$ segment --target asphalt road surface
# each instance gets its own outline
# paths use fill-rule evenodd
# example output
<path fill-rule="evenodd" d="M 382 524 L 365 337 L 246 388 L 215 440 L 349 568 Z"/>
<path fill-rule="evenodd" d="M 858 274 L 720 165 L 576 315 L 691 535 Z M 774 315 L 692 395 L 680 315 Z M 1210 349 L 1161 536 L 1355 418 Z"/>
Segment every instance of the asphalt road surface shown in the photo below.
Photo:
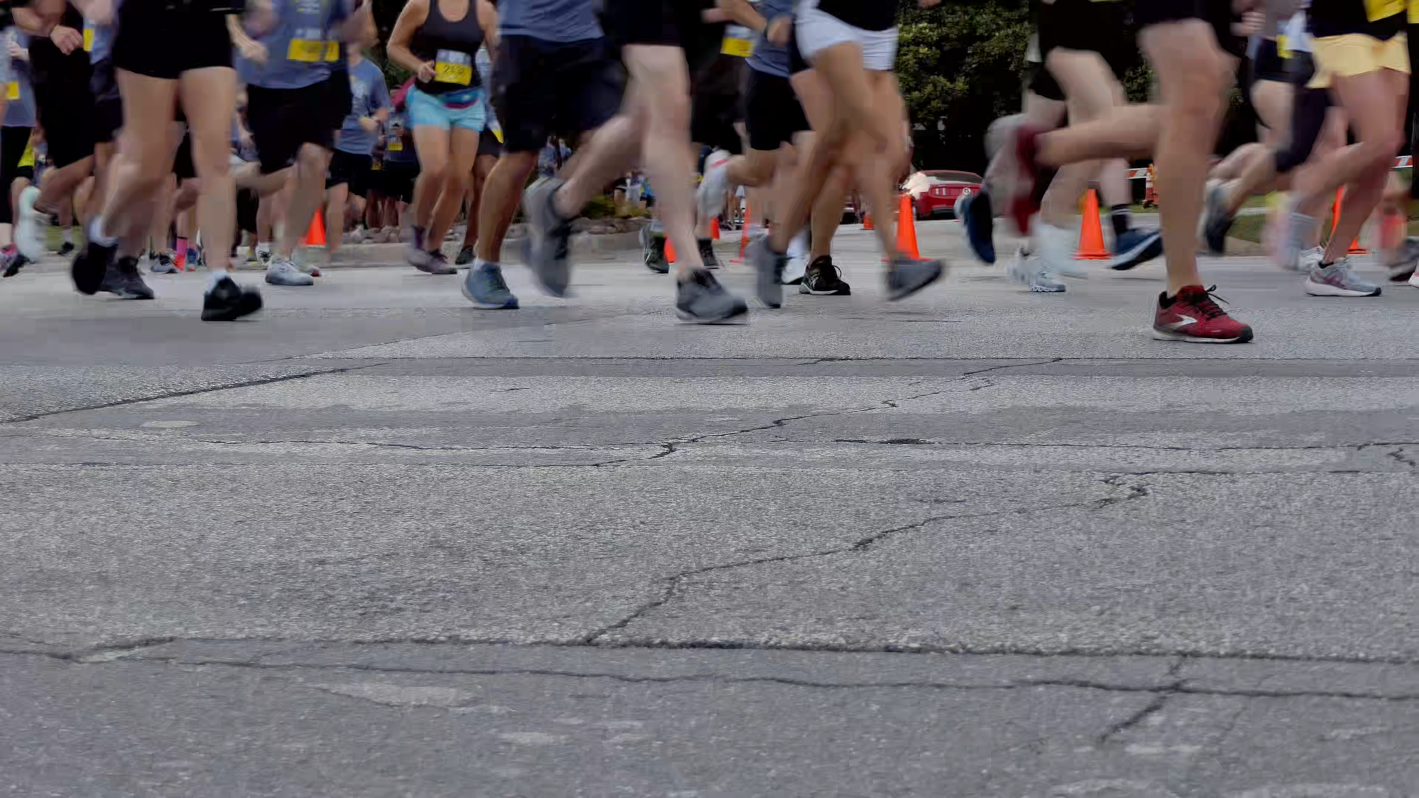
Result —
<path fill-rule="evenodd" d="M 945 283 L 897 305 L 884 302 L 871 238 L 847 231 L 839 243 L 852 298 L 799 297 L 738 327 L 698 328 L 673 321 L 669 279 L 646 272 L 633 254 L 595 256 L 577 272 L 575 299 L 543 298 L 517 266 L 507 274 L 525 309 L 493 313 L 468 307 L 452 279 L 401 267 L 329 270 L 314 288 L 266 289 L 268 310 L 246 322 L 212 326 L 196 319 L 203 275 L 153 277 L 159 300 L 139 304 L 75 295 L 59 265 L 29 269 L 0 288 L 0 796 L 1008 796 L 1014 798 L 1396 798 L 1419 795 L 1419 290 L 1397 286 L 1375 300 L 1306 298 L 1297 278 L 1247 258 L 1203 263 L 1236 315 L 1255 325 L 1256 343 L 1226 348 L 1155 342 L 1147 333 L 1162 266 L 1072 283 L 1066 296 L 1028 295 L 992 268 L 959 264 Z M 957 226 L 942 221 L 921 226 L 926 253 L 960 252 Z M 740 266 L 725 279 L 747 290 L 750 276 Z"/>

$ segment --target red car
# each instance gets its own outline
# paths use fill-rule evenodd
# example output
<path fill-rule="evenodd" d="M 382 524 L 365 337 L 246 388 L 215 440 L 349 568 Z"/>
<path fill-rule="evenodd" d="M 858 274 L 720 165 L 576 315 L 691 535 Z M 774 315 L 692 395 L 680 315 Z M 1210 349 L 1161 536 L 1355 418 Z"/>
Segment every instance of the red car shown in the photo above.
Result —
<path fill-rule="evenodd" d="M 974 173 L 948 170 L 929 170 L 912 173 L 903 185 L 903 191 L 910 194 L 915 216 L 919 221 L 940 216 L 955 218 L 954 207 L 957 199 L 980 191 L 982 178 Z"/>

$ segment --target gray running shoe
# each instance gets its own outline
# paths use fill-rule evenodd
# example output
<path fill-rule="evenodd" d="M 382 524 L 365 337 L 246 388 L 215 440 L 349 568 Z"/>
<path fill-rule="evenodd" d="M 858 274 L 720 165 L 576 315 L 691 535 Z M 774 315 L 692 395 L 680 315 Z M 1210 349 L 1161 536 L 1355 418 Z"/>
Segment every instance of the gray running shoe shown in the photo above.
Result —
<path fill-rule="evenodd" d="M 308 274 L 301 271 L 289 260 L 275 256 L 266 270 L 265 281 L 270 284 L 278 286 L 314 286 L 314 279 Z"/>
<path fill-rule="evenodd" d="M 1313 267 L 1305 284 L 1306 293 L 1313 296 L 1358 297 L 1372 297 L 1381 295 L 1381 286 L 1364 281 L 1350 269 L 1348 258 L 1342 258 L 1327 267 L 1319 266 Z"/>
<path fill-rule="evenodd" d="M 455 264 L 459 266 L 463 266 L 471 264 L 475 257 L 474 247 L 468 246 L 463 246 L 460 250 L 455 260 Z"/>
<path fill-rule="evenodd" d="M 682 320 L 702 324 L 724 323 L 740 319 L 747 314 L 747 304 L 743 299 L 730 293 L 723 288 L 707 269 L 695 269 L 688 276 L 688 280 L 677 282 L 676 311 Z"/>
<path fill-rule="evenodd" d="M 421 270 L 433 275 L 450 275 L 457 274 L 458 270 L 456 266 L 450 264 L 441 249 L 428 253 L 428 257 L 424 266 L 417 267 Z"/>
<path fill-rule="evenodd" d="M 510 291 L 503 277 L 501 269 L 498 265 L 485 263 L 480 267 L 471 267 L 462 283 L 461 290 L 464 296 L 477 307 L 488 309 L 517 309 L 519 305 L 517 298 Z"/>
<path fill-rule="evenodd" d="M 886 280 L 889 300 L 895 301 L 903 299 L 919 291 L 939 279 L 947 269 L 942 261 L 900 257 L 894 264 L 895 268 L 888 271 Z"/>
<path fill-rule="evenodd" d="M 1030 292 L 1047 293 L 1061 293 L 1066 291 L 1066 285 L 1052 278 L 1045 269 L 1043 262 L 1035 255 L 1022 247 L 1017 250 L 1015 258 L 1006 269 L 1010 277 L 1026 286 Z"/>
<path fill-rule="evenodd" d="M 1220 181 L 1210 181 L 1207 186 L 1204 202 L 1204 209 L 1200 222 L 1200 237 L 1209 254 L 1219 256 L 1225 255 L 1225 244 L 1226 236 L 1234 221 L 1234 215 L 1228 212 L 1224 206 L 1225 194 L 1224 184 Z"/>
<path fill-rule="evenodd" d="M 1300 271 L 1300 256 L 1307 248 L 1306 243 L 1316 223 L 1316 218 L 1294 212 L 1289 209 L 1278 216 L 1279 228 L 1276 233 L 1277 243 L 1276 264 L 1281 268 L 1291 271 Z"/>
<path fill-rule="evenodd" d="M 564 183 L 560 179 L 552 178 L 539 181 L 529 188 L 524 198 L 523 206 L 528 225 L 528 237 L 531 242 L 528 265 L 537 281 L 548 294 L 558 297 L 566 296 L 570 278 L 569 241 L 571 231 L 570 220 L 562 217 L 555 209 L 554 200 L 556 191 Z"/>
<path fill-rule="evenodd" d="M 751 244 L 746 255 L 757 271 L 756 292 L 757 298 L 767 307 L 773 309 L 780 308 L 783 303 L 783 293 L 782 276 L 788 260 L 787 255 L 773 252 L 770 248 L 768 238 L 766 237 Z"/>
<path fill-rule="evenodd" d="M 1419 264 L 1419 239 L 1407 238 L 1394 257 L 1387 265 L 1388 278 L 1391 282 L 1402 283 L 1410 279 L 1416 273 L 1416 264 Z"/>
<path fill-rule="evenodd" d="M 411 265 L 423 271 L 427 271 L 430 254 L 425 248 L 425 230 L 418 226 L 413 226 L 410 238 L 404 249 L 405 260 Z"/>
<path fill-rule="evenodd" d="M 729 187 L 729 174 L 730 156 L 728 152 L 721 150 L 713 151 L 706 163 L 704 176 L 697 191 L 697 207 L 700 219 L 708 219 L 718 215 L 723 208 Z"/>
<path fill-rule="evenodd" d="M 155 295 L 151 288 L 144 283 L 139 272 L 137 259 L 133 257 L 124 257 L 109 266 L 101 290 L 112 293 L 122 299 L 133 300 L 153 300 Z"/>

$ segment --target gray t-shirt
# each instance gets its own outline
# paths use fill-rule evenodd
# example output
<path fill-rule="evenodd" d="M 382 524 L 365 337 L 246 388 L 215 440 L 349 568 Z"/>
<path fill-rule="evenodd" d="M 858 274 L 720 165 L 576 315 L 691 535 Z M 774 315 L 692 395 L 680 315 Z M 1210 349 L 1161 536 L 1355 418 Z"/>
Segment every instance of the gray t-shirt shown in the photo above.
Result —
<path fill-rule="evenodd" d="M 376 133 L 366 131 L 359 121 L 362 117 L 372 117 L 380 109 L 391 106 L 390 96 L 383 72 L 377 65 L 367 59 L 363 59 L 350 69 L 351 108 L 338 135 L 336 149 L 343 152 L 359 155 L 371 155 L 376 143 Z"/>
<path fill-rule="evenodd" d="M 755 43 L 754 50 L 747 62 L 750 68 L 762 73 L 787 78 L 791 76 L 791 61 L 789 52 L 786 47 L 780 47 L 773 44 L 764 36 L 759 36 Z M 760 0 L 755 8 L 770 24 L 775 19 L 782 16 L 794 17 L 794 0 Z"/>
<path fill-rule="evenodd" d="M 604 36 L 595 12 L 598 3 L 593 0 L 502 0 L 498 3 L 499 29 L 502 36 L 524 36 L 552 42 L 564 43 L 596 39 Z"/>

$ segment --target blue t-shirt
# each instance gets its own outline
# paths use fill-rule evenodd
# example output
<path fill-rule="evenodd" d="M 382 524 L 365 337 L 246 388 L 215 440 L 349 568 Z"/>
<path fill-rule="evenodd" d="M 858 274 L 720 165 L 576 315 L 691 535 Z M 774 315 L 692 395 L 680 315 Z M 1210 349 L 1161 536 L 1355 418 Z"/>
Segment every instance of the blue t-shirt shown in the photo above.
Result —
<path fill-rule="evenodd" d="M 258 64 L 240 58 L 239 75 L 249 84 L 268 89 L 300 89 L 323 82 L 340 63 L 342 50 L 334 29 L 350 16 L 350 0 L 273 0 L 277 21 L 272 30 L 256 39 L 267 48 L 266 63 Z"/>
<path fill-rule="evenodd" d="M 121 0 L 115 0 L 112 4 L 112 13 L 111 22 L 104 24 L 97 24 L 85 18 L 85 38 L 90 54 L 90 62 L 96 64 L 111 58 L 114 39 L 117 31 L 117 16 L 121 6 Z"/>
<path fill-rule="evenodd" d="M 526 36 L 546 41 L 562 43 L 581 41 L 601 38 L 603 33 L 596 15 L 598 3 L 593 0 L 503 0 L 498 3 L 499 25 L 500 33 L 505 36 Z"/>
<path fill-rule="evenodd" d="M 390 96 L 383 72 L 377 65 L 367 59 L 362 59 L 359 63 L 349 68 L 351 96 L 351 112 L 346 118 L 337 138 L 336 149 L 343 152 L 360 155 L 371 155 L 375 146 L 377 137 L 376 132 L 366 131 L 359 120 L 365 117 L 373 117 L 378 110 L 391 106 Z"/>
<path fill-rule="evenodd" d="M 12 41 L 23 47 L 28 48 L 28 36 L 12 28 L 0 40 L 0 61 L 4 68 L 0 71 L 8 100 L 4 114 L 3 127 L 33 128 L 36 124 L 35 103 L 28 65 L 25 61 L 10 58 L 9 46 Z"/>
<path fill-rule="evenodd" d="M 764 36 L 758 36 L 753 52 L 747 60 L 748 67 L 762 73 L 787 78 L 791 77 L 790 54 L 786 47 L 780 47 L 773 44 Z M 782 16 L 793 17 L 794 0 L 759 0 L 756 9 L 770 24 L 775 19 Z"/>
<path fill-rule="evenodd" d="M 478 52 L 475 57 L 475 66 L 484 87 L 492 87 L 492 61 L 485 44 Z M 486 118 L 485 130 L 490 133 L 494 131 L 501 133 L 501 127 L 490 99 L 490 91 L 484 95 L 484 102 Z"/>

